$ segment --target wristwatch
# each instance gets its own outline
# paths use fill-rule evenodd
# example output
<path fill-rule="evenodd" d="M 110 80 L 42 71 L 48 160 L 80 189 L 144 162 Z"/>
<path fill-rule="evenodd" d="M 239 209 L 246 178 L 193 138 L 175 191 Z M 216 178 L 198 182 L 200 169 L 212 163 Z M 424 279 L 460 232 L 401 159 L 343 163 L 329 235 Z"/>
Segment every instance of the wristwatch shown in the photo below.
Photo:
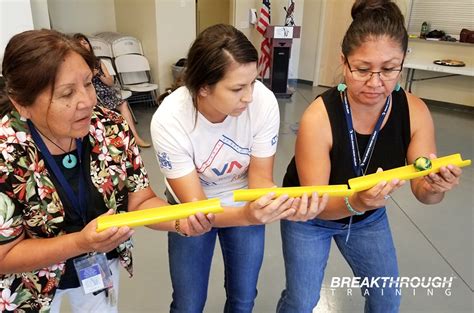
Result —
<path fill-rule="evenodd" d="M 174 226 L 177 233 L 178 234 L 181 236 L 186 237 L 190 237 L 189 235 L 181 231 L 180 226 L 180 221 L 178 218 L 176 221 L 175 219 L 175 223 Z"/>

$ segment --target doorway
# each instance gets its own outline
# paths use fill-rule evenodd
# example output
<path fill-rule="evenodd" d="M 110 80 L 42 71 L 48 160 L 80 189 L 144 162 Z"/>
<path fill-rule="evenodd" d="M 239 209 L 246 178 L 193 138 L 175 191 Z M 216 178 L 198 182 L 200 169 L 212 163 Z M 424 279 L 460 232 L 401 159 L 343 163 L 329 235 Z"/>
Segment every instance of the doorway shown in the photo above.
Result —
<path fill-rule="evenodd" d="M 196 0 L 196 29 L 197 33 L 199 33 L 206 28 L 212 25 L 221 23 L 226 24 L 232 24 L 231 15 L 231 11 L 232 7 L 231 0 Z"/>

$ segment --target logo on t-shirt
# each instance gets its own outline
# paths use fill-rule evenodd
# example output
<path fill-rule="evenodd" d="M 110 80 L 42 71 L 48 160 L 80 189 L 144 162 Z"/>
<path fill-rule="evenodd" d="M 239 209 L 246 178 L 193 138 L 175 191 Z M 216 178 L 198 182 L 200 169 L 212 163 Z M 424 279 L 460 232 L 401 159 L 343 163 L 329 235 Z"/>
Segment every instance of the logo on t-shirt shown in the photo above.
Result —
<path fill-rule="evenodd" d="M 271 141 L 272 146 L 276 144 L 278 141 L 278 134 L 274 136 Z"/>
<path fill-rule="evenodd" d="M 217 141 L 210 154 L 208 158 L 202 164 L 197 170 L 198 173 L 202 173 L 214 163 L 216 159 L 220 159 L 219 155 L 223 153 L 223 147 L 229 147 L 233 151 L 240 155 L 249 156 L 251 152 L 250 148 L 241 147 L 234 141 L 228 137 L 222 134 L 222 137 Z M 229 163 L 225 163 L 222 169 L 215 168 L 211 168 L 214 173 L 218 176 L 222 176 L 226 171 L 229 166 L 227 173 L 231 173 L 236 165 L 239 169 L 243 166 L 236 160 Z"/>
<path fill-rule="evenodd" d="M 162 168 L 166 168 L 170 170 L 172 169 L 172 165 L 168 155 L 164 152 L 158 154 L 158 157 L 161 169 Z"/>
<path fill-rule="evenodd" d="M 225 163 L 222 169 L 220 170 L 216 168 L 212 168 L 212 170 L 217 176 L 221 176 L 225 173 L 230 173 L 233 171 L 234 167 L 237 167 L 238 169 L 242 168 L 242 165 L 236 160 L 229 163 Z"/>

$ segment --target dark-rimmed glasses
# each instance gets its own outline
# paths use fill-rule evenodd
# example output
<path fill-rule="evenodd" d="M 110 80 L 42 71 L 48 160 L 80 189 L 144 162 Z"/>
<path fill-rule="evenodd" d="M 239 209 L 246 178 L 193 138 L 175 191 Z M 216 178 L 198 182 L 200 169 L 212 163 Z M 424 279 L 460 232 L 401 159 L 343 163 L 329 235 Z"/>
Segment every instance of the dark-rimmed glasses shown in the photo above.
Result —
<path fill-rule="evenodd" d="M 380 71 L 372 71 L 365 69 L 352 69 L 346 57 L 346 62 L 348 66 L 351 73 L 353 79 L 358 81 L 362 81 L 365 82 L 370 80 L 374 74 L 378 74 L 380 80 L 385 81 L 389 81 L 397 79 L 399 75 L 403 68 L 403 62 L 401 63 L 400 68 L 395 69 L 393 68 L 387 69 L 383 69 Z"/>

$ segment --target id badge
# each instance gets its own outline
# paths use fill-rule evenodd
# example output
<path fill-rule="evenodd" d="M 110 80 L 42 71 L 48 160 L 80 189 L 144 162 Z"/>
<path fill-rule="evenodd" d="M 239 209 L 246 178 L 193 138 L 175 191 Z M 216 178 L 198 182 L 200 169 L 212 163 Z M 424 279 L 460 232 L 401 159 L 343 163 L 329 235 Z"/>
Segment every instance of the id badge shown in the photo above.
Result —
<path fill-rule="evenodd" d="M 75 269 L 81 285 L 85 294 L 93 293 L 99 291 L 113 287 L 113 283 L 110 270 L 105 253 L 99 253 L 95 254 L 90 254 L 73 260 Z"/>

